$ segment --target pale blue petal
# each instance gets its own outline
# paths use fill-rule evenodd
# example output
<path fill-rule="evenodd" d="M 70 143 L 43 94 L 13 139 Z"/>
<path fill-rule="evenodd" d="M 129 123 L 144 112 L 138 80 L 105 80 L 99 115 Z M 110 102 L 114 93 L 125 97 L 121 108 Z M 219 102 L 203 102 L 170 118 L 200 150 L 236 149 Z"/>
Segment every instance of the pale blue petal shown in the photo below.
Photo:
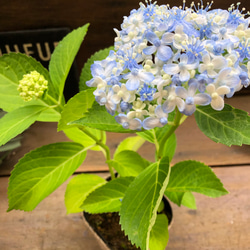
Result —
<path fill-rule="evenodd" d="M 177 104 L 173 101 L 168 101 L 168 100 L 164 102 L 162 106 L 163 111 L 166 113 L 170 113 L 175 109 L 176 105 Z"/>
<path fill-rule="evenodd" d="M 176 98 L 175 104 L 178 108 L 180 112 L 184 112 L 183 111 L 185 108 L 185 104 L 184 100 L 180 98 Z"/>
<path fill-rule="evenodd" d="M 154 46 L 149 46 L 143 49 L 143 53 L 146 55 L 150 55 L 154 53 L 156 51 L 156 47 Z"/>
<path fill-rule="evenodd" d="M 180 72 L 180 70 L 178 64 L 165 64 L 163 67 L 163 69 L 166 73 L 170 75 L 174 75 Z"/>
<path fill-rule="evenodd" d="M 141 81 L 150 83 L 151 82 L 154 80 L 154 75 L 152 73 L 148 72 L 140 72 L 139 75 L 139 77 Z"/>
<path fill-rule="evenodd" d="M 119 114 L 118 116 L 115 116 L 115 119 L 117 123 L 122 124 L 125 122 L 129 121 L 128 120 L 127 116 L 123 114 Z"/>
<path fill-rule="evenodd" d="M 140 130 L 142 126 L 142 123 L 140 119 L 136 118 L 135 118 L 131 120 L 129 120 L 129 129 L 132 130 Z"/>
<path fill-rule="evenodd" d="M 165 117 L 169 116 L 168 115 L 168 114 L 164 112 L 161 105 L 158 105 L 155 110 L 155 113 L 158 118 Z"/>
<path fill-rule="evenodd" d="M 190 84 L 188 90 L 188 96 L 192 96 L 192 98 L 195 94 L 197 90 L 198 86 L 196 82 L 194 82 Z"/>
<path fill-rule="evenodd" d="M 153 44 L 154 44 L 155 41 L 159 39 L 157 35 L 153 32 L 149 31 L 147 31 L 145 36 L 148 41 Z"/>
<path fill-rule="evenodd" d="M 160 127 L 164 126 L 160 123 L 160 119 L 158 118 L 149 117 L 145 119 L 144 120 L 142 124 L 143 128 L 147 130 L 152 129 L 156 127 Z"/>
<path fill-rule="evenodd" d="M 188 95 L 187 92 L 187 90 L 183 87 L 177 86 L 175 90 L 177 96 L 178 96 L 182 98 L 186 99 Z"/>
<path fill-rule="evenodd" d="M 211 98 L 208 94 L 202 93 L 200 93 L 194 96 L 194 103 L 197 105 L 201 105 L 205 106 L 211 103 Z"/>
<path fill-rule="evenodd" d="M 100 76 L 104 74 L 104 72 L 102 66 L 99 64 L 95 63 L 91 65 L 91 72 L 93 76 Z"/>
<path fill-rule="evenodd" d="M 194 105 L 186 105 L 184 110 L 182 112 L 183 114 L 188 116 L 192 115 L 195 111 L 196 110 L 196 106 Z"/>
<path fill-rule="evenodd" d="M 113 68 L 117 67 L 117 65 L 116 61 L 111 61 L 109 62 L 108 62 L 105 68 L 105 74 L 106 76 L 110 76 L 112 73 Z"/>
<path fill-rule="evenodd" d="M 158 48 L 156 56 L 162 61 L 167 61 L 171 58 L 173 53 L 171 49 L 167 46 L 161 45 L 163 46 L 161 46 Z"/>
<path fill-rule="evenodd" d="M 190 78 L 190 73 L 186 70 L 182 70 L 181 72 L 180 70 L 180 74 L 179 77 L 180 81 L 185 82 L 189 80 Z"/>
<path fill-rule="evenodd" d="M 130 91 L 132 91 L 137 90 L 140 85 L 140 80 L 136 78 L 131 78 L 133 79 L 128 79 L 126 83 L 126 88 Z"/>

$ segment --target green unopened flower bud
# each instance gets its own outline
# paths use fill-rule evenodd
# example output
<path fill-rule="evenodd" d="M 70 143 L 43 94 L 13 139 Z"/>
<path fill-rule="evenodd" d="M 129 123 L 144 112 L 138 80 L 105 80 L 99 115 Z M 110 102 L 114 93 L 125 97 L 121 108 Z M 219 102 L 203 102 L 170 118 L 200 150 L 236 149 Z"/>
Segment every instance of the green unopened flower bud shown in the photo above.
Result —
<path fill-rule="evenodd" d="M 23 75 L 23 78 L 19 82 L 18 88 L 17 88 L 20 93 L 20 95 L 24 101 L 31 101 L 32 99 L 36 99 L 40 98 L 48 87 L 48 81 L 46 80 L 45 79 L 43 75 L 36 71 L 32 71 L 28 74 Z"/>

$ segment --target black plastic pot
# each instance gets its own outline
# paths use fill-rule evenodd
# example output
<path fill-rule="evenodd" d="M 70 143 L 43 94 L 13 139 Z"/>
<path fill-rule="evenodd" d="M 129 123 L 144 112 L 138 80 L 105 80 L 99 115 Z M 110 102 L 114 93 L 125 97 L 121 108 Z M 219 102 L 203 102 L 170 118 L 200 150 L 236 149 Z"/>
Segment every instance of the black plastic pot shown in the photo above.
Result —
<path fill-rule="evenodd" d="M 97 241 L 99 241 L 101 247 L 100 250 L 115 250 L 124 249 L 133 250 L 140 249 L 131 245 L 127 238 L 121 230 L 119 223 L 119 217 L 118 213 L 113 213 L 97 214 L 97 215 L 84 212 L 83 215 L 84 219 L 90 230 L 93 234 Z M 164 195 L 163 199 L 164 205 L 164 209 L 161 213 L 165 213 L 168 218 L 169 224 L 168 228 L 170 228 L 172 224 L 173 220 L 173 215 L 171 206 L 166 197 Z M 112 227 L 114 231 L 107 235 L 107 230 L 111 230 Z M 128 246 L 124 247 L 125 244 L 128 244 Z M 116 225 L 112 224 L 115 223 Z"/>

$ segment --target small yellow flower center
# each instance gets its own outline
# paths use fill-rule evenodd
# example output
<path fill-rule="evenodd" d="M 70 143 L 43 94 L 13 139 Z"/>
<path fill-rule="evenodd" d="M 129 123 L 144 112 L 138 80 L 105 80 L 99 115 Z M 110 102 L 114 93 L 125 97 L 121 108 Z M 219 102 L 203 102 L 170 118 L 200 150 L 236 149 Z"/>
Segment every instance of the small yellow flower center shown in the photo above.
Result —
<path fill-rule="evenodd" d="M 39 73 L 36 71 L 32 71 L 28 74 L 23 75 L 23 77 L 19 82 L 18 88 L 17 89 L 20 93 L 21 98 L 25 101 L 31 101 L 32 99 L 36 99 L 41 98 L 48 86 L 48 82 L 49 81 L 45 80 L 44 76 Z"/>

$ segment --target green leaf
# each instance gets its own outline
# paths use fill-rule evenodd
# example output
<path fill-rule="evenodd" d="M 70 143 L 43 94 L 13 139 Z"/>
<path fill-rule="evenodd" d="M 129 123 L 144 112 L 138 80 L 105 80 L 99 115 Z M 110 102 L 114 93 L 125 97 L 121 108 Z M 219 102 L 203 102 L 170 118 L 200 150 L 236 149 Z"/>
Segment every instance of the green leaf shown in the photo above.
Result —
<path fill-rule="evenodd" d="M 39 148 L 25 155 L 16 165 L 11 174 L 9 181 L 8 193 L 9 205 L 8 212 L 14 209 L 18 209 L 26 211 L 31 211 L 46 197 L 50 194 L 65 181 L 69 178 L 85 159 L 86 155 L 86 150 L 79 144 L 71 142 L 63 142 L 47 145 Z"/>
<path fill-rule="evenodd" d="M 70 124 L 74 124 L 80 126 L 85 126 L 101 130 L 112 132 L 128 133 L 132 133 L 135 132 L 130 130 L 122 128 L 122 125 L 118 124 L 113 116 L 109 114 L 104 106 L 99 106 L 101 105 L 97 104 L 90 109 L 89 109 L 87 113 L 85 113 L 83 118 L 77 120 L 70 123 Z"/>
<path fill-rule="evenodd" d="M 114 157 L 120 152 L 126 150 L 131 150 L 136 151 L 142 146 L 145 141 L 146 140 L 139 136 L 131 136 L 126 138 L 121 142 L 120 143 L 116 149 L 115 154 L 114 152 Z"/>
<path fill-rule="evenodd" d="M 165 143 L 163 154 L 163 156 L 165 156 L 169 157 L 170 162 L 171 162 L 175 154 L 176 146 L 177 146 L 176 139 L 176 135 L 174 134 L 173 133 Z"/>
<path fill-rule="evenodd" d="M 196 209 L 196 203 L 194 195 L 190 192 L 180 192 L 176 191 L 178 192 L 164 192 L 167 193 L 168 197 L 171 201 L 179 206 L 181 206 L 182 205 L 191 209 Z"/>
<path fill-rule="evenodd" d="M 58 131 L 63 130 L 67 137 L 75 142 L 80 143 L 85 147 L 91 146 L 92 145 L 97 143 L 89 136 L 80 129 L 74 126 L 77 125 L 69 125 L 70 122 L 81 118 L 84 114 L 93 104 L 94 100 L 94 96 L 91 90 L 86 90 L 77 94 L 69 100 L 62 111 L 61 118 L 58 125 Z M 86 128 L 86 130 L 104 143 L 106 142 L 106 136 L 105 132 L 96 129 Z M 91 148 L 93 150 L 103 150 L 98 146 Z"/>
<path fill-rule="evenodd" d="M 79 119 L 83 117 L 83 115 L 88 109 L 92 107 L 95 98 L 91 90 L 86 90 L 77 94 L 70 99 L 64 107 L 64 108 L 61 114 L 61 118 L 58 125 L 58 131 L 62 130 L 66 128 L 72 127 L 73 126 L 68 124 L 68 123 Z"/>
<path fill-rule="evenodd" d="M 91 65 L 95 62 L 93 61 L 97 61 L 105 59 L 109 54 L 110 50 L 113 50 L 114 47 L 113 46 L 100 50 L 94 53 L 87 61 L 84 65 L 82 69 L 82 71 L 80 77 L 79 87 L 80 91 L 84 90 L 88 88 L 85 83 L 87 83 L 85 82 L 92 79 L 91 69 Z"/>
<path fill-rule="evenodd" d="M 135 178 L 131 177 L 120 177 L 118 178 L 108 182 L 100 187 L 91 192 L 87 198 L 86 198 L 81 207 L 85 211 L 89 213 L 98 213 L 115 212 L 119 212 L 121 205 L 121 200 L 123 199 L 125 192 L 130 184 L 133 180 Z"/>
<path fill-rule="evenodd" d="M 201 106 L 197 107 L 195 114 L 195 118 L 198 125 L 202 132 L 211 139 L 216 142 L 222 143 L 228 146 L 235 145 L 250 144 L 250 117 L 246 112 L 232 107 L 226 104 L 222 111 L 218 111 L 214 110 L 209 106 Z"/>
<path fill-rule="evenodd" d="M 189 191 L 194 192 L 200 193 L 206 195 L 210 197 L 218 197 L 224 195 L 228 193 L 223 186 L 221 182 L 216 176 L 211 169 L 211 168 L 200 162 L 189 160 L 191 161 L 186 161 L 180 162 L 174 165 L 171 169 L 170 180 L 168 184 L 167 188 L 165 192 L 166 196 L 172 201 L 180 206 L 184 193 Z M 175 197 L 175 201 L 173 201 L 172 196 L 173 196 L 172 192 L 174 192 Z"/>
<path fill-rule="evenodd" d="M 122 176 L 136 176 L 140 173 L 147 167 L 151 164 L 149 162 L 141 157 L 138 153 L 131 150 L 124 150 L 115 155 L 114 159 L 109 161 L 108 161 L 117 172 Z"/>
<path fill-rule="evenodd" d="M 37 61 L 34 58 L 26 56 L 25 54 L 15 53 L 9 53 L 11 54 L 6 54 L 0 57 L 0 107 L 7 112 L 10 112 L 22 106 L 32 105 L 38 105 L 51 106 L 57 104 L 58 95 L 50 79 L 48 71 Z M 19 95 L 18 89 L 19 82 L 23 77 L 23 75 L 29 73 L 34 70 L 35 70 L 42 74 L 48 82 L 49 87 L 45 97 L 45 99 L 41 99 L 33 100 L 29 102 L 25 102 Z M 60 111 L 56 108 L 57 109 L 47 109 L 39 118 L 40 121 L 58 121 L 60 116 Z"/>
<path fill-rule="evenodd" d="M 72 127 L 68 128 L 63 130 L 63 131 L 68 138 L 73 141 L 81 144 L 85 147 L 89 147 L 97 143 L 96 142 L 95 140 L 94 140 L 79 128 L 75 127 Z M 93 129 L 89 128 L 85 128 L 85 130 L 94 135 L 98 140 L 104 142 L 102 143 L 106 143 L 106 133 L 103 131 Z M 88 149 L 90 150 L 99 151 L 103 151 L 103 148 L 99 146 L 95 146 Z"/>
<path fill-rule="evenodd" d="M 84 209 L 80 208 L 83 202 L 89 194 L 95 190 L 97 188 L 105 184 L 106 182 L 104 179 L 96 175 L 92 174 L 80 174 L 75 176 L 69 181 L 65 194 L 65 203 L 67 211 L 67 213 L 76 213 L 84 211 L 82 210 Z"/>
<path fill-rule="evenodd" d="M 182 199 L 181 204 L 191 209 L 197 209 L 196 203 L 194 195 L 190 192 L 185 192 Z"/>
<path fill-rule="evenodd" d="M 74 30 L 64 37 L 62 41 L 60 41 L 56 48 L 51 56 L 51 59 L 49 65 L 50 76 L 52 81 L 56 86 L 60 97 L 64 96 L 63 95 L 63 91 L 65 83 L 67 77 L 72 64 L 78 51 L 85 36 L 86 35 L 89 24 L 85 24 L 84 26 Z"/>
<path fill-rule="evenodd" d="M 156 142 L 157 144 L 156 133 L 156 129 L 150 129 L 152 130 L 148 130 L 141 132 L 137 132 L 137 135 L 146 140 L 149 142 L 154 144 Z"/>
<path fill-rule="evenodd" d="M 143 138 L 149 142 L 154 144 L 157 147 L 155 148 L 159 148 L 162 137 L 163 139 L 164 134 L 166 134 L 170 128 L 170 126 L 168 125 L 166 125 L 161 128 L 156 127 L 156 128 L 149 130 L 141 132 L 137 132 L 137 136 L 138 135 Z M 175 134 L 172 134 L 167 141 L 164 142 L 165 146 L 164 144 L 163 156 L 168 156 L 170 160 L 171 161 L 175 153 L 176 147 L 176 138 Z"/>
<path fill-rule="evenodd" d="M 166 247 L 168 242 L 169 237 L 168 226 L 168 219 L 166 215 L 164 214 L 158 214 L 154 225 L 150 233 L 149 248 L 151 250 L 165 250 Z"/>
<path fill-rule="evenodd" d="M 120 213 L 120 223 L 123 229 L 128 236 L 132 243 L 139 247 L 143 250 L 148 249 L 149 245 L 149 240 L 150 232 L 155 222 L 158 208 L 162 199 L 164 191 L 168 183 L 170 171 L 169 163 L 169 159 L 167 157 L 163 157 L 160 162 L 154 163 L 141 172 L 130 185 L 127 190 L 123 199 L 121 208 Z"/>
<path fill-rule="evenodd" d="M 4 115 L 0 120 L 0 146 L 3 145 L 8 142 L 8 141 L 21 133 L 25 130 L 32 124 L 36 121 L 42 111 L 46 109 L 46 107 L 42 106 L 24 106 L 15 110 Z"/>

